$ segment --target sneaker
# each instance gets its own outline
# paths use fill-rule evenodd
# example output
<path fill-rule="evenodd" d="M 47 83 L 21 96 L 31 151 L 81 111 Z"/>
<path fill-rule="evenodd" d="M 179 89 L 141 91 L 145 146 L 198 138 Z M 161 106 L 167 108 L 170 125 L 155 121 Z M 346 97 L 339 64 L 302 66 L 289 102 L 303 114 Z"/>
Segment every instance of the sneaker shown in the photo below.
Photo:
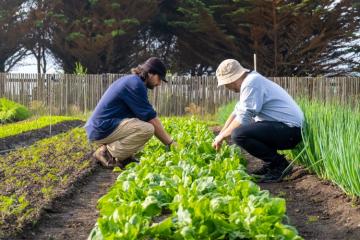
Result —
<path fill-rule="evenodd" d="M 117 161 L 116 165 L 120 167 L 120 168 L 124 170 L 128 164 L 133 163 L 131 162 L 139 163 L 139 160 L 133 156 L 132 156 L 128 158 L 120 161 Z"/>
<path fill-rule="evenodd" d="M 261 168 L 255 170 L 249 173 L 252 175 L 263 175 L 267 173 L 270 169 L 270 164 L 266 163 L 262 165 Z"/>
<path fill-rule="evenodd" d="M 112 168 L 115 166 L 115 162 L 114 158 L 113 158 L 108 150 L 107 151 L 106 145 L 101 145 L 93 154 L 93 156 L 96 160 L 99 163 L 105 168 Z"/>
<path fill-rule="evenodd" d="M 257 182 L 260 183 L 281 182 L 284 177 L 285 177 L 291 173 L 293 167 L 288 164 L 286 165 L 288 166 L 284 166 L 273 169 L 269 169 L 269 171 L 265 174 L 261 176 L 260 177 Z"/>

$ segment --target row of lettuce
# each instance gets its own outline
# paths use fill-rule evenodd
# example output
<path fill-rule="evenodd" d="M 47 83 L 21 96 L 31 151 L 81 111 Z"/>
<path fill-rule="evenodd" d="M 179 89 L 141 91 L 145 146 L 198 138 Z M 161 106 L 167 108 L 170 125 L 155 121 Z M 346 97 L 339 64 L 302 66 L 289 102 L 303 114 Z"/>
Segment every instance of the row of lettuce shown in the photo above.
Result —
<path fill-rule="evenodd" d="M 359 129 L 360 125 L 360 106 L 346 106 L 333 103 L 322 103 L 318 101 L 311 101 L 300 99 L 299 103 L 305 114 L 305 123 L 303 131 L 303 143 L 298 145 L 296 149 L 287 152 L 290 159 L 296 159 L 296 163 L 306 166 L 310 171 L 315 173 L 322 178 L 330 180 L 336 184 L 347 194 L 360 197 L 360 155 L 359 153 L 360 133 Z M 233 111 L 236 102 L 233 102 L 219 109 L 218 120 L 223 123 L 226 121 L 226 117 Z"/>
<path fill-rule="evenodd" d="M 234 146 L 223 146 L 220 152 L 216 153 L 211 145 L 214 136 L 207 126 L 194 119 L 171 118 L 164 121 L 165 126 L 177 140 L 178 146 L 168 151 L 155 139 L 151 140 L 142 153 L 140 164 L 131 163 L 119 176 L 117 180 L 108 193 L 99 200 L 100 216 L 95 227 L 89 235 L 89 239 L 223 239 L 301 239 L 294 228 L 284 223 L 286 208 L 285 199 L 270 197 L 268 191 L 263 191 L 254 183 L 246 172 L 244 165 L 245 161 Z"/>
<path fill-rule="evenodd" d="M 26 148 L 22 148 L 4 155 L 0 156 L 0 239 L 9 237 L 19 231 L 28 224 L 32 224 L 36 222 L 44 208 L 55 198 L 60 195 L 76 181 L 81 176 L 92 170 L 94 166 L 91 161 L 92 146 L 88 144 L 84 130 L 80 128 L 75 128 L 69 132 L 41 140 Z"/>

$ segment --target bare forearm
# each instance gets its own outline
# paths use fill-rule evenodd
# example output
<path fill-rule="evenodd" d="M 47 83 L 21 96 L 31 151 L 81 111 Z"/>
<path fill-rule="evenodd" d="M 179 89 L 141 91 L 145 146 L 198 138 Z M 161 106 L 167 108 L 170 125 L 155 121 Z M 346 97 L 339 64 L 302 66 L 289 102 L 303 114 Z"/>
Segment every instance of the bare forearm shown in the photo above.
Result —
<path fill-rule="evenodd" d="M 229 115 L 229 116 L 222 129 L 220 132 L 221 133 L 227 129 L 234 119 L 236 115 L 232 113 Z"/>
<path fill-rule="evenodd" d="M 240 127 L 240 123 L 235 118 L 235 116 L 230 123 L 226 128 L 222 130 L 220 134 L 221 134 L 222 139 L 226 138 L 231 135 L 234 129 Z"/>
<path fill-rule="evenodd" d="M 172 140 L 171 136 L 166 132 L 160 120 L 157 117 L 153 119 L 148 122 L 153 125 L 155 130 L 155 135 L 162 143 L 166 145 L 171 144 Z"/>

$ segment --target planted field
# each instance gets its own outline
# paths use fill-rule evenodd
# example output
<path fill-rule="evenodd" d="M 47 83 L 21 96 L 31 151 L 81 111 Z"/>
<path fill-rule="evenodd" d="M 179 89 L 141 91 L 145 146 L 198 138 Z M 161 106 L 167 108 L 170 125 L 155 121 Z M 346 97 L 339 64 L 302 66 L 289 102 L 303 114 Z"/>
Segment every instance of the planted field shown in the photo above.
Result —
<path fill-rule="evenodd" d="M 294 228 L 284 223 L 286 209 L 285 200 L 281 198 L 270 197 L 268 191 L 263 191 L 253 182 L 245 171 L 244 162 L 235 147 L 224 146 L 218 155 L 211 146 L 213 135 L 204 124 L 198 124 L 196 120 L 170 119 L 165 121 L 166 126 L 178 141 L 179 147 L 167 153 L 159 142 L 154 140 L 144 149 L 139 166 L 134 164 L 121 174 L 109 193 L 99 200 L 100 216 L 94 229 L 90 235 L 89 239 L 301 239 Z"/>
<path fill-rule="evenodd" d="M 68 121 L 78 120 L 78 118 L 65 116 L 44 116 L 39 118 L 38 118 L 19 122 L 0 125 L 0 139 L 3 138 L 16 135 L 33 130 L 38 129 L 59 123 L 61 122 Z"/>
<path fill-rule="evenodd" d="M 305 112 L 306 122 L 303 135 L 303 144 L 292 152 L 293 157 L 299 156 L 299 163 L 304 165 L 313 172 L 325 179 L 328 179 L 335 183 L 347 193 L 354 196 L 360 197 L 360 156 L 359 152 L 360 134 L 359 130 L 360 122 L 360 113 L 359 109 L 333 104 L 326 104 L 315 102 L 301 101 L 301 105 Z"/>
<path fill-rule="evenodd" d="M 28 146 L 42 139 L 61 133 L 65 132 L 75 127 L 78 127 L 84 124 L 84 122 L 75 118 L 71 117 L 41 117 L 41 118 L 29 121 L 25 121 L 12 124 L 0 125 L 0 131 L 4 130 L 0 135 L 3 135 L 0 138 L 0 155 L 10 151 L 23 147 Z"/>
<path fill-rule="evenodd" d="M 92 172 L 95 167 L 90 160 L 91 147 L 88 143 L 83 129 L 78 129 L 40 141 L 25 149 L 21 149 L 0 157 L 0 239 L 83 239 L 87 236 L 94 239 L 184 239 L 302 239 L 297 234 L 296 228 L 304 239 L 356 239 L 359 234 L 360 209 L 351 204 L 339 191 L 334 191 L 332 186 L 320 182 L 313 176 L 296 171 L 287 181 L 280 183 L 255 185 L 246 172 L 245 160 L 237 147 L 224 145 L 220 153 L 215 153 L 211 146 L 213 135 L 206 125 L 194 119 L 170 118 L 164 120 L 166 127 L 176 138 L 179 147 L 167 152 L 158 140 L 152 139 L 141 153 L 141 164 L 131 164 L 126 171 L 118 172 L 118 179 L 109 192 L 98 201 L 99 213 L 98 220 L 95 205 L 98 199 L 115 180 L 115 174 L 100 168 Z M 61 196 L 73 188 L 75 194 L 67 195 L 66 199 Z M 84 175 L 88 176 L 85 182 L 78 184 Z M 272 196 L 268 192 L 260 189 L 270 189 Z M 14 234 L 20 230 L 20 235 Z"/>
<path fill-rule="evenodd" d="M 87 172 L 91 170 L 92 166 L 90 161 L 91 147 L 88 143 L 83 129 L 76 128 L 72 131 L 39 141 L 35 145 L 12 152 L 5 156 L 0 156 L 0 208 L 1 212 L 0 219 L 0 238 L 8 236 L 21 229 L 27 224 L 36 222 L 44 208 L 55 198 L 60 195 L 73 184 L 72 183 Z"/>

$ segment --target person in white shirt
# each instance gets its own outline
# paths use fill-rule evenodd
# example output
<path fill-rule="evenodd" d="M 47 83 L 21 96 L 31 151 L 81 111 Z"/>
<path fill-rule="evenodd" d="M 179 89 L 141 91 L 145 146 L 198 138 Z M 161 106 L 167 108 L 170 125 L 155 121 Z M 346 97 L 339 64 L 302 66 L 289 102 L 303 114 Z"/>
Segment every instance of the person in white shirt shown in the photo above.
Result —
<path fill-rule="evenodd" d="M 277 150 L 293 149 L 302 139 L 301 130 L 304 120 L 304 115 L 301 109 L 289 94 L 285 90 L 275 83 L 256 72 L 242 67 L 238 61 L 233 59 L 227 59 L 220 64 L 216 71 L 216 75 L 218 82 L 218 86 L 226 85 L 224 86 L 233 92 L 240 92 L 240 99 L 235 108 L 228 118 L 220 133 L 214 140 L 213 146 L 217 151 L 226 137 L 231 136 L 233 142 L 244 149 L 252 155 L 264 161 L 264 165 L 259 169 L 253 172 L 254 175 L 259 175 L 259 182 L 269 182 L 280 181 L 291 172 L 291 167 L 283 155 L 279 154 Z"/>

